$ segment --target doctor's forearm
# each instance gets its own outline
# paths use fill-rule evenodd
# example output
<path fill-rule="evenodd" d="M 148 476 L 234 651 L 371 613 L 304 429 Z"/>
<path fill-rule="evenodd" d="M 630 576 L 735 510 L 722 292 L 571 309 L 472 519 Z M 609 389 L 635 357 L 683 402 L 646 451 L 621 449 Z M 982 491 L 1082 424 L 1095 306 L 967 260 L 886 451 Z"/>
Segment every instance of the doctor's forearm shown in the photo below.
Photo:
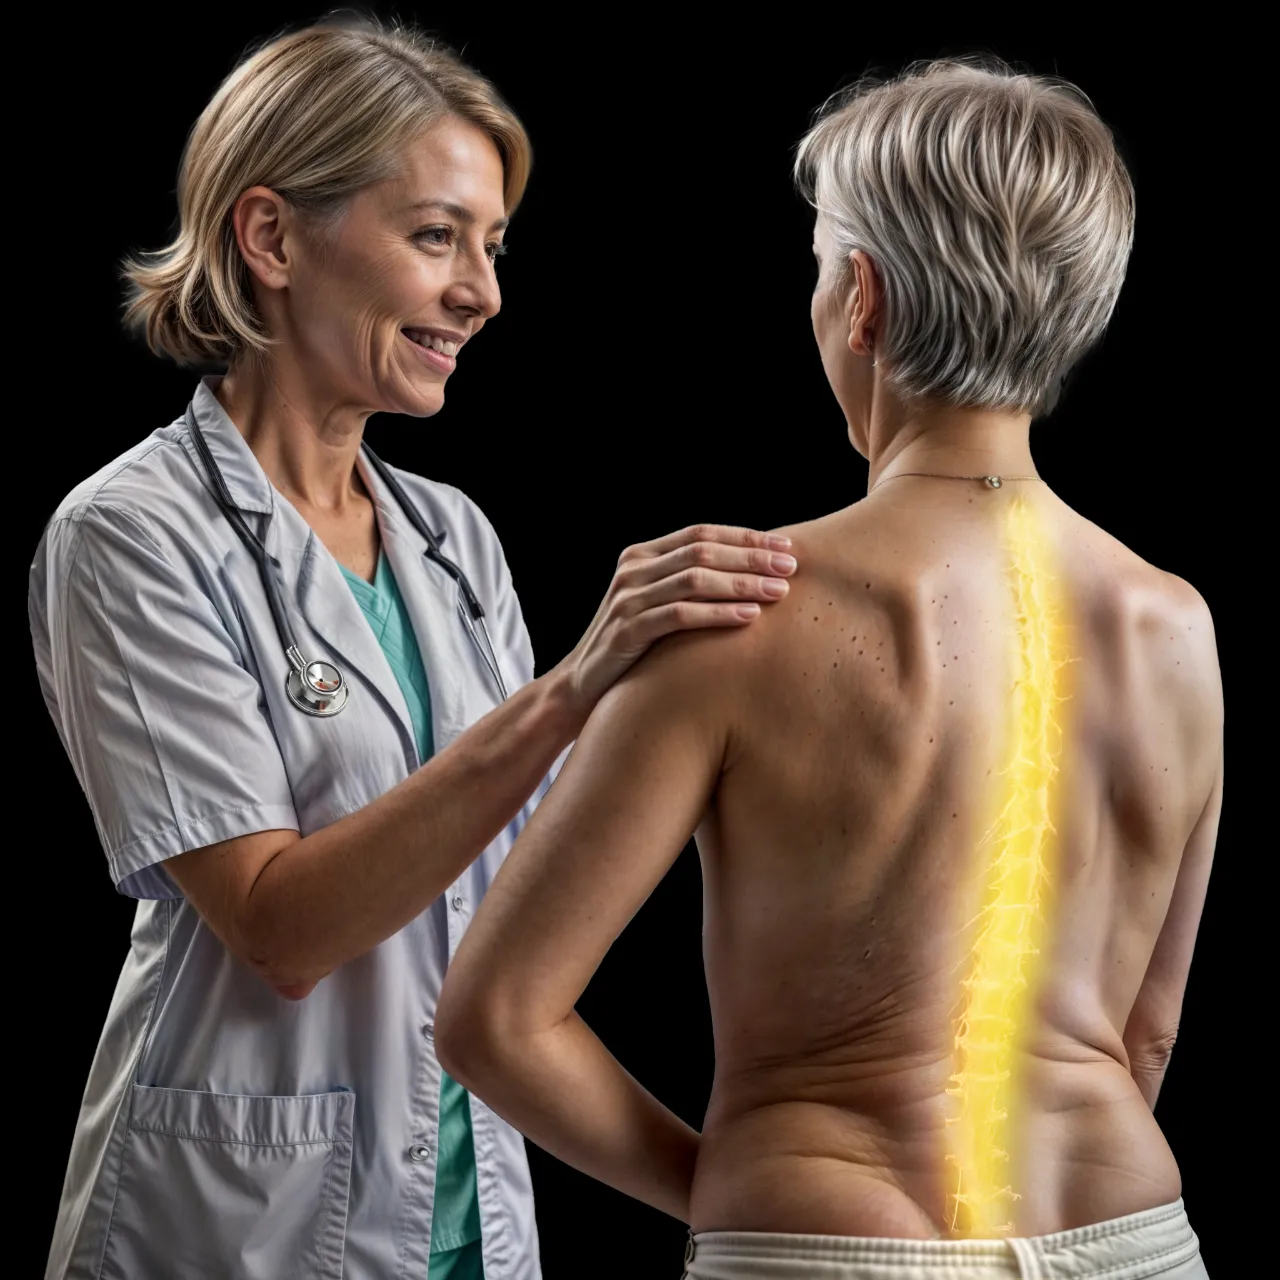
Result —
<path fill-rule="evenodd" d="M 534 1034 L 510 1035 L 472 1023 L 465 1010 L 454 1009 L 456 1020 L 442 1004 L 437 1021 L 436 1045 L 443 1068 L 536 1144 L 573 1167 L 686 1223 L 700 1135 L 648 1092 L 619 1063 L 575 1012 L 551 1029 Z"/>
<path fill-rule="evenodd" d="M 517 813 L 564 749 L 580 732 L 583 716 L 555 670 L 518 691 L 402 783 L 367 807 L 281 849 L 261 870 L 248 896 L 241 950 L 264 978 L 278 986 L 309 986 L 340 965 L 366 952 L 406 925 L 448 887 Z"/>

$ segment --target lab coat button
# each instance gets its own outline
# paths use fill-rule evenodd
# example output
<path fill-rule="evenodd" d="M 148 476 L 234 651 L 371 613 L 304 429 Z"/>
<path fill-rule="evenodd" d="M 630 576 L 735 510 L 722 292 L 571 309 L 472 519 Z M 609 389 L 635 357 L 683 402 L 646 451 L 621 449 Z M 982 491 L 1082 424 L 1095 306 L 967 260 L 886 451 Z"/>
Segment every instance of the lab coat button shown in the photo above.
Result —
<path fill-rule="evenodd" d="M 452 905 L 456 911 L 460 911 L 464 905 L 465 899 L 461 894 L 453 896 Z"/>
<path fill-rule="evenodd" d="M 431 1152 L 429 1146 L 422 1144 L 418 1144 L 409 1148 L 408 1156 L 411 1161 L 415 1163 L 422 1163 L 426 1161 L 430 1158 Z"/>
<path fill-rule="evenodd" d="M 421 1035 L 428 1041 L 434 1041 L 434 1024 L 430 1021 L 426 1021 L 421 1028 Z"/>

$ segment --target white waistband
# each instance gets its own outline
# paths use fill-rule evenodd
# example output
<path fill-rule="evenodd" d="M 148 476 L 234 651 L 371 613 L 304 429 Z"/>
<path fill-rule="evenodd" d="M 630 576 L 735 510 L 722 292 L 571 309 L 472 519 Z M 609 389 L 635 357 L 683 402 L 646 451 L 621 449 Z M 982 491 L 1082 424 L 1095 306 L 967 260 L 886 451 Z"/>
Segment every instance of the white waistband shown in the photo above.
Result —
<path fill-rule="evenodd" d="M 731 1259 L 806 1261 L 851 1264 L 897 1264 L 922 1270 L 953 1267 L 958 1263 L 1003 1264 L 1009 1275 L 1032 1280 L 1051 1275 L 1056 1280 L 1080 1280 L 1104 1274 L 1109 1280 L 1141 1280 L 1196 1257 L 1199 1246 L 1180 1199 L 1171 1204 L 1074 1229 L 1038 1236 L 993 1240 L 930 1240 L 743 1232 L 706 1232 L 693 1235 L 689 1254 L 700 1262 L 727 1262 Z"/>

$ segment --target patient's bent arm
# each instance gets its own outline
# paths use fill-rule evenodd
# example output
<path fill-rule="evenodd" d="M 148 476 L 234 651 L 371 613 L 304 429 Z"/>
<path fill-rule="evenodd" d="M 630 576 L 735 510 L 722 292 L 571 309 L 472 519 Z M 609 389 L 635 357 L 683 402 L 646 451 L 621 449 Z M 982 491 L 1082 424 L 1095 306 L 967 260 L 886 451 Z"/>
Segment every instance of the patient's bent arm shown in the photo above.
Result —
<path fill-rule="evenodd" d="M 716 786 L 725 749 L 713 674 L 724 648 L 714 637 L 692 636 L 664 644 L 610 691 L 592 716 L 554 786 L 531 820 L 496 878 L 451 965 L 438 1010 L 435 1041 L 444 1067 L 536 1143 L 582 1171 L 683 1220 L 697 1152 L 697 1133 L 663 1106 L 617 1063 L 573 1009 L 612 942 L 660 881 L 695 829 Z"/>
<path fill-rule="evenodd" d="M 1196 938 L 1203 909 L 1215 849 L 1222 799 L 1222 772 L 1220 767 L 1211 792 L 1185 848 L 1166 916 L 1138 994 L 1126 1024 L 1123 1037 L 1133 1077 L 1148 1104 L 1154 1109 L 1176 1038 Z"/>

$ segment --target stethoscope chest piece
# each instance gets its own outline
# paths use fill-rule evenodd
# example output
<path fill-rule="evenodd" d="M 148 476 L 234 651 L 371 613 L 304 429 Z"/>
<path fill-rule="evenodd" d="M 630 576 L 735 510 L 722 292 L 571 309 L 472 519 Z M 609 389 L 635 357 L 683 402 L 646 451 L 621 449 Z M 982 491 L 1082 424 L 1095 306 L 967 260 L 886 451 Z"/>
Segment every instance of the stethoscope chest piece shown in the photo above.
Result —
<path fill-rule="evenodd" d="M 291 702 L 302 711 L 313 716 L 324 717 L 336 715 L 345 707 L 349 697 L 349 690 L 340 671 L 334 664 L 321 660 L 306 662 L 295 647 L 289 649 L 290 669 L 286 678 L 286 692 Z"/>

